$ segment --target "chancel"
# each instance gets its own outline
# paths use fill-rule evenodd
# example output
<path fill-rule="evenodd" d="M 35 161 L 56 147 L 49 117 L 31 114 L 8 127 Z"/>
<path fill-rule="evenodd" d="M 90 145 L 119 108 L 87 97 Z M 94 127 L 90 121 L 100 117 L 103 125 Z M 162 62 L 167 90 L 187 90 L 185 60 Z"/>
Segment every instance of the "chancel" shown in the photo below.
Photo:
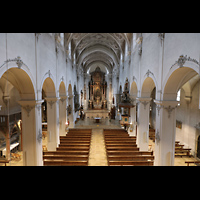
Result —
<path fill-rule="evenodd" d="M 200 79 L 199 73 L 200 65 L 200 33 L 194 33 L 0 33 L 0 166 L 150 166 L 198 166 L 200 162 Z"/>

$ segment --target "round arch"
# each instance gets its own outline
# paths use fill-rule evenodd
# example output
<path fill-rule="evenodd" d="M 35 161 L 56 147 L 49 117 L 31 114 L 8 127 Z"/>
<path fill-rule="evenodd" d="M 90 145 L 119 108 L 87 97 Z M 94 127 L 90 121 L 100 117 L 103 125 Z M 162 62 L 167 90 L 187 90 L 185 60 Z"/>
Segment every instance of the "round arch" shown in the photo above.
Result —
<path fill-rule="evenodd" d="M 1 68 L 0 73 L 0 78 L 3 78 L 7 80 L 15 87 L 16 87 L 20 94 L 21 99 L 31 100 L 35 100 L 36 98 L 36 89 L 35 82 L 31 73 L 30 74 L 30 70 L 28 70 L 26 66 L 22 65 L 21 68 L 16 67 L 18 66 L 14 66 L 6 67 L 5 65 Z"/>
<path fill-rule="evenodd" d="M 55 79 L 51 73 L 50 70 L 43 76 L 42 81 L 40 87 L 40 91 L 44 90 L 47 94 L 48 93 L 47 95 L 46 93 L 47 97 L 56 97 L 56 87 L 55 83 L 56 83 Z"/>
<path fill-rule="evenodd" d="M 138 90 L 137 83 L 134 81 L 133 81 L 130 88 L 130 95 L 135 96 L 133 97 L 137 97 Z"/>
<path fill-rule="evenodd" d="M 38 141 L 36 136 L 37 136 L 40 126 L 35 116 L 36 116 L 37 109 L 33 108 L 40 103 L 38 101 L 36 104 L 36 86 L 32 75 L 28 67 L 23 64 L 19 67 L 10 65 L 12 64 L 8 62 L 8 65 L 5 65 L 0 68 L 0 79 L 1 79 L 0 83 L 4 90 L 4 95 L 9 96 L 9 104 L 6 103 L 5 110 L 6 108 L 8 112 L 6 115 L 10 116 L 14 114 L 18 116 L 18 119 L 20 123 L 20 127 L 23 126 L 23 131 L 19 131 L 19 139 L 17 139 L 21 147 L 20 151 L 23 151 L 23 165 L 42 165 L 42 146 Z M 6 147 L 8 144 L 8 150 L 12 140 L 12 133 L 11 135 L 12 129 L 8 129 L 6 134 L 8 135 L 6 143 Z M 17 89 L 19 96 L 15 94 L 16 95 L 11 96 L 11 89 Z M 14 108 L 18 108 L 16 106 L 20 105 L 20 109 L 14 109 L 14 113 L 12 110 L 12 104 L 13 99 L 16 102 L 13 105 Z M 10 159 L 10 151 L 7 150 L 6 155 L 7 159 Z M 10 118 L 12 122 L 16 123 L 16 121 Z M 23 138 L 23 143 L 21 139 L 21 138 Z M 30 145 L 30 141 L 33 143 Z M 26 151 L 26 156 L 24 155 Z"/>
<path fill-rule="evenodd" d="M 152 90 L 157 86 L 156 82 L 154 81 L 156 80 L 151 77 L 147 77 L 144 81 L 142 85 L 141 93 L 141 97 L 150 97 L 151 95 Z"/>
<path fill-rule="evenodd" d="M 45 91 L 46 97 L 56 97 L 56 92 L 55 85 L 52 79 L 48 77 L 44 80 L 42 87 L 43 90 Z"/>
<path fill-rule="evenodd" d="M 162 100 L 176 100 L 177 93 L 180 88 L 188 81 L 196 75 L 199 74 L 199 70 L 197 66 L 191 65 L 187 63 L 188 64 L 180 68 L 178 65 L 170 69 L 170 70 L 164 81 L 163 87 L 162 89 L 163 93 L 162 96 Z"/>
<path fill-rule="evenodd" d="M 72 87 L 71 83 L 70 85 L 69 83 L 68 90 L 68 94 L 69 96 L 73 94 Z"/>
<path fill-rule="evenodd" d="M 66 96 L 66 89 L 65 85 L 63 81 L 62 80 L 59 86 L 59 96 Z"/>

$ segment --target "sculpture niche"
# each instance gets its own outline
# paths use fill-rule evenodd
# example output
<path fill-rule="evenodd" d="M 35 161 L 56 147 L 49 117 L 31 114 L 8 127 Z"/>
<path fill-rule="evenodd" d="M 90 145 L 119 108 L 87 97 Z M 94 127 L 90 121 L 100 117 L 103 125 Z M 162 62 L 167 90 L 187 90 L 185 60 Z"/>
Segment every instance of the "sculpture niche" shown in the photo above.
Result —
<path fill-rule="evenodd" d="M 107 83 L 105 80 L 105 73 L 101 71 L 99 67 L 97 67 L 94 72 L 92 72 L 90 73 L 91 77 L 91 79 L 89 82 L 89 109 L 107 109 L 106 90 L 107 92 Z"/>

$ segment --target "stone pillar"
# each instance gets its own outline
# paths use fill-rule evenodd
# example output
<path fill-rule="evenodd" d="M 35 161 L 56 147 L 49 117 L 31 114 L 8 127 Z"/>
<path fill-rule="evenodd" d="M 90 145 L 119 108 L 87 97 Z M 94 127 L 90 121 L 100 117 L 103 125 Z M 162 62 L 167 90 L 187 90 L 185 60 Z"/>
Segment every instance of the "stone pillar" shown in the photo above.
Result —
<path fill-rule="evenodd" d="M 74 115 L 74 95 L 68 95 L 68 105 L 70 105 L 72 110 L 71 109 L 71 113 L 68 117 L 70 124 L 69 123 L 69 128 L 74 128 L 75 124 Z"/>
<path fill-rule="evenodd" d="M 159 166 L 173 166 L 174 164 L 175 143 L 176 123 L 176 108 L 179 102 L 175 101 L 165 101 L 153 100 L 156 104 L 156 120 L 155 141 L 155 158 L 154 165 Z"/>
<path fill-rule="evenodd" d="M 137 144 L 141 151 L 148 151 L 149 135 L 149 109 L 151 98 L 143 98 L 139 97 L 141 98 L 136 98 L 138 103 L 137 124 L 138 124 L 137 133 Z"/>
<path fill-rule="evenodd" d="M 6 137 L 5 135 L 6 139 L 6 159 L 8 160 L 12 159 L 10 157 L 10 137 L 9 128 L 7 128 L 6 133 Z M 9 123 L 8 118 L 7 116 L 7 127 L 9 127 Z"/>
<path fill-rule="evenodd" d="M 47 136 L 48 140 L 47 143 L 47 147 L 48 151 L 56 151 L 56 149 L 58 146 L 60 142 L 59 139 L 59 100 L 60 98 L 55 97 L 53 98 L 45 98 L 47 102 Z"/>
<path fill-rule="evenodd" d="M 133 131 L 128 133 L 132 136 L 136 136 L 136 99 L 134 99 L 134 104 L 133 102 L 134 107 L 132 108 L 130 108 L 131 123 L 129 130 L 130 130 L 131 127 L 132 130 Z"/>
<path fill-rule="evenodd" d="M 42 134 L 41 113 L 41 105 L 43 101 L 43 100 L 39 101 L 33 100 L 29 101 L 21 101 L 17 102 L 21 105 L 22 111 L 22 118 L 23 130 L 22 134 L 23 140 L 23 165 L 26 166 L 41 166 L 43 165 L 42 144 Z"/>
<path fill-rule="evenodd" d="M 59 130 L 60 128 L 59 133 L 60 136 L 65 136 L 66 134 L 65 129 L 66 125 L 65 123 L 67 122 L 67 118 L 66 115 L 67 117 L 66 113 L 67 115 L 66 110 L 66 102 L 67 96 L 62 96 L 60 97 L 59 106 L 59 125 L 60 123 Z"/>

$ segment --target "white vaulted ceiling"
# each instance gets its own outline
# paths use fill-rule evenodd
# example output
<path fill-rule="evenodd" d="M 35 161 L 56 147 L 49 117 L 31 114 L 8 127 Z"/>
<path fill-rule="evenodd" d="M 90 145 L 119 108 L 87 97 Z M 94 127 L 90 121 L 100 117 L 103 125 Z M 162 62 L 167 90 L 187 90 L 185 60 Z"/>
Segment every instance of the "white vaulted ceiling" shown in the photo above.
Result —
<path fill-rule="evenodd" d="M 76 65 L 77 69 L 83 68 L 81 69 L 85 72 L 87 71 L 89 67 L 96 63 L 100 63 L 104 65 L 111 74 L 114 68 L 119 68 L 121 55 L 124 56 L 125 48 L 126 44 L 128 46 L 128 50 L 130 50 L 130 44 L 131 36 L 130 34 L 122 33 L 65 33 L 65 37 L 66 45 L 64 46 L 68 47 L 68 45 L 71 41 L 71 46 L 72 58 L 75 58 L 76 62 Z"/>

